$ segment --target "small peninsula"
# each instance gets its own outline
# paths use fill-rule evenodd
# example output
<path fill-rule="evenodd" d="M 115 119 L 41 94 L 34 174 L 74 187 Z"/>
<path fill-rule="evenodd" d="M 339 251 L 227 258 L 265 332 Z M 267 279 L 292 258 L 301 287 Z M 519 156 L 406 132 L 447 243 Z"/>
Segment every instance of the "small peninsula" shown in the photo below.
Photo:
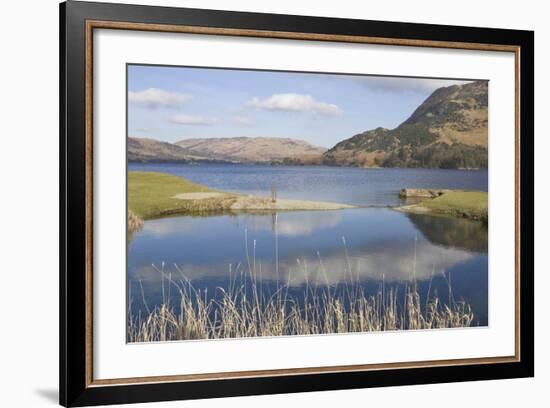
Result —
<path fill-rule="evenodd" d="M 151 219 L 171 215 L 198 215 L 208 213 L 239 211 L 313 211 L 346 209 L 355 208 L 355 206 L 341 203 L 301 200 L 282 199 L 274 197 L 267 197 L 247 195 L 216 190 L 173 175 L 156 172 L 143 172 L 133 171 L 128 173 L 128 189 L 129 227 L 141 225 L 139 220 Z"/>

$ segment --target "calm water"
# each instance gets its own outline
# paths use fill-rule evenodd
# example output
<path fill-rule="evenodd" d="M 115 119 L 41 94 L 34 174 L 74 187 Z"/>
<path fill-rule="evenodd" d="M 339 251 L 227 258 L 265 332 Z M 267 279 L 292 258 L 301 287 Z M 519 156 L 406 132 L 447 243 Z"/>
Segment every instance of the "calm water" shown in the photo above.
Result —
<path fill-rule="evenodd" d="M 359 283 L 366 294 L 375 294 L 383 283 L 386 289 L 392 287 L 403 293 L 406 285 L 416 278 L 421 296 L 437 293 L 445 303 L 451 295 L 454 300 L 464 300 L 472 305 L 476 324 L 487 325 L 488 266 L 487 249 L 487 230 L 479 223 L 463 219 L 405 214 L 383 207 L 401 204 L 397 194 L 402 187 L 437 187 L 487 190 L 487 171 L 428 170 L 424 169 L 369 169 L 314 167 L 287 167 L 224 165 L 191 166 L 171 164 L 130 164 L 129 170 L 159 171 L 174 174 L 217 189 L 253 194 L 269 195 L 270 185 L 276 184 L 279 197 L 332 201 L 370 207 L 335 211 L 301 212 L 255 215 L 242 213 L 201 217 L 182 216 L 147 221 L 129 244 L 128 263 L 129 294 L 132 301 L 132 311 L 144 310 L 141 289 L 149 309 L 169 296 L 173 305 L 178 303 L 176 291 L 165 285 L 163 294 L 163 273 L 175 277 L 182 273 L 193 282 L 194 287 L 214 295 L 221 288 L 228 288 L 234 278 L 253 267 L 262 290 L 269 294 L 282 282 L 298 295 L 306 285 L 330 285 L 336 288 L 351 279 Z"/>
<path fill-rule="evenodd" d="M 192 165 L 170 164 L 129 164 L 129 170 L 154 171 L 173 174 L 216 189 L 250 194 L 269 195 L 271 186 L 275 183 L 279 198 L 319 200 L 369 206 L 393 206 L 401 204 L 397 193 L 404 187 L 466 189 L 487 191 L 487 170 L 474 171 L 419 169 L 370 169 L 312 166 L 301 167 L 246 165 Z"/>

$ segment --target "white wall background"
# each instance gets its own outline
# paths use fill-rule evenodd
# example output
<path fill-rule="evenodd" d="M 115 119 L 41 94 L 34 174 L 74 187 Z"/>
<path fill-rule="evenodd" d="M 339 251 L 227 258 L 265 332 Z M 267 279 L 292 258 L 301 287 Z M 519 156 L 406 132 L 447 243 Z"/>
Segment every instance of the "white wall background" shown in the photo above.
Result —
<path fill-rule="evenodd" d="M 20 2 L 1 2 L 0 42 L 2 55 L 0 62 L 0 384 L 0 407 L 41 407 L 57 405 L 58 357 L 58 48 L 58 0 L 27 0 Z M 550 285 L 549 267 L 543 255 L 546 251 L 545 229 L 550 227 L 548 213 L 542 212 L 550 198 L 543 166 L 550 147 L 545 120 L 536 122 L 536 254 L 536 379 L 434 385 L 210 400 L 142 405 L 150 407 L 213 407 L 221 404 L 225 407 L 329 406 L 350 404 L 362 406 L 444 407 L 491 406 L 547 406 L 549 399 L 547 389 L 550 382 L 550 332 L 547 315 L 547 292 Z M 536 108 L 536 118 L 545 118 L 550 106 L 548 101 L 550 62 L 550 29 L 545 3 L 540 1 L 479 1 L 465 0 L 451 3 L 438 0 L 398 0 L 381 2 L 301 0 L 233 0 L 229 2 L 221 0 L 147 0 L 139 3 L 218 9 L 446 24 L 528 29 L 536 31 Z"/>

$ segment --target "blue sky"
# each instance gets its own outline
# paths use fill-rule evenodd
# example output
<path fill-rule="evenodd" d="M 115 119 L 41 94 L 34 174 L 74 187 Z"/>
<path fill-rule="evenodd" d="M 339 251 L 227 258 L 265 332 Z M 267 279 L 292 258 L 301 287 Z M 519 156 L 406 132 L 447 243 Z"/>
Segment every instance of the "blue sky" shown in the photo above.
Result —
<path fill-rule="evenodd" d="M 440 87 L 463 83 L 465 81 L 450 80 L 278 72 L 198 68 L 128 65 L 128 135 L 135 137 L 146 137 L 164 141 L 173 142 L 188 138 L 221 137 L 288 137 L 304 140 L 318 146 L 331 147 L 338 142 L 360 132 L 378 127 L 394 128 L 407 118 L 434 90 Z"/>

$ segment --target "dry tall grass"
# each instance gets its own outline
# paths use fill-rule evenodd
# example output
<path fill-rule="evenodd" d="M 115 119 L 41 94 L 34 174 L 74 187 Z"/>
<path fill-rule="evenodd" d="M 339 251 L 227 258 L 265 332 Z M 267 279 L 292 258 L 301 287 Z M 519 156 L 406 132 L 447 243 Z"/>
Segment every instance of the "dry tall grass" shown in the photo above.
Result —
<path fill-rule="evenodd" d="M 128 224 L 127 222 L 128 233 L 131 234 L 141 229 L 143 225 L 143 220 L 135 214 L 132 211 L 128 210 Z"/>
<path fill-rule="evenodd" d="M 349 282 L 337 287 L 328 283 L 320 285 L 308 283 L 303 285 L 303 295 L 298 298 L 288 283 L 278 285 L 275 292 L 264 293 L 253 266 L 246 272 L 232 272 L 229 288 L 218 288 L 216 295 L 196 288 L 175 265 L 179 278 L 175 279 L 164 271 L 164 266 L 156 269 L 163 277 L 163 303 L 152 310 L 148 310 L 142 287 L 141 295 L 147 309 L 145 314 L 133 315 L 131 304 L 129 308 L 127 338 L 129 342 L 143 342 L 200 339 L 217 339 L 262 336 L 305 335 L 395 330 L 469 327 L 475 317 L 468 303 L 454 301 L 449 282 L 449 303 L 443 303 L 438 296 L 430 296 L 429 290 L 424 304 L 414 281 L 400 294 L 396 288 L 386 289 L 384 282 L 380 282 L 376 295 L 366 296 L 360 283 L 350 278 Z M 170 299 L 165 297 L 165 283 L 178 291 L 180 302 L 174 307 L 170 306 Z"/>

